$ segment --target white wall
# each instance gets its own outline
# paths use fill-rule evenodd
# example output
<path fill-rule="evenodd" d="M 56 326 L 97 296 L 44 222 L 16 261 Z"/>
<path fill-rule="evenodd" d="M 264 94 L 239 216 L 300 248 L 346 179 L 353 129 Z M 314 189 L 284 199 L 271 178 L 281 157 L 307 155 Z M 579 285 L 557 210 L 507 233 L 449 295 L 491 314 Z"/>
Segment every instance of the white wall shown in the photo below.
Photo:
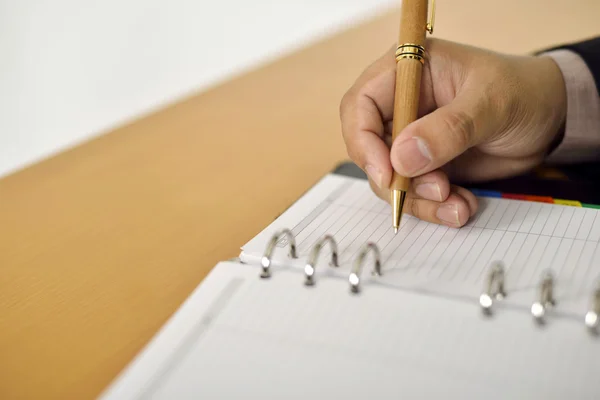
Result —
<path fill-rule="evenodd" d="M 0 0 L 0 176 L 4 175 L 153 110 L 186 95 L 216 83 L 306 44 L 356 21 L 384 11 L 387 7 L 400 5 L 398 0 L 104 0 Z"/>

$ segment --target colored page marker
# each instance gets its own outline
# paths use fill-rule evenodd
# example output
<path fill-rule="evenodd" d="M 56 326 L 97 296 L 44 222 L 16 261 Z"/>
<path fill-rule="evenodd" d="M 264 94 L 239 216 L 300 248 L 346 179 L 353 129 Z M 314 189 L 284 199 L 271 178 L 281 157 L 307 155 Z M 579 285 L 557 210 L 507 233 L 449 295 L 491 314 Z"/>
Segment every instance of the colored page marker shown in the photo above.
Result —
<path fill-rule="evenodd" d="M 556 204 L 570 206 L 578 207 L 582 207 L 581 203 L 578 201 L 572 200 L 558 199 L 554 199 L 554 203 Z"/>
<path fill-rule="evenodd" d="M 525 199 L 529 201 L 539 202 L 548 203 L 554 204 L 554 201 L 552 197 L 539 196 L 535 196 L 527 195 Z"/>
<path fill-rule="evenodd" d="M 600 209 L 600 205 L 591 204 L 587 203 L 582 203 L 582 207 L 587 208 Z"/>
<path fill-rule="evenodd" d="M 485 190 L 475 189 L 471 189 L 471 191 L 475 196 L 482 197 L 502 198 L 502 193 L 497 191 Z"/>
<path fill-rule="evenodd" d="M 517 200 L 527 200 L 527 196 L 526 195 L 507 193 L 503 193 L 502 196 L 502 198 Z"/>

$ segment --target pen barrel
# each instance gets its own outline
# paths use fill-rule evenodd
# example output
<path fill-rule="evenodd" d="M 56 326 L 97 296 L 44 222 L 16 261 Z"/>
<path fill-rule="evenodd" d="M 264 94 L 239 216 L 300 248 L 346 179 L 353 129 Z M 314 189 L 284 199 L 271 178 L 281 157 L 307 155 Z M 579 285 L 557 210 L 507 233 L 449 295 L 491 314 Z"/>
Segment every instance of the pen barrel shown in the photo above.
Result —
<path fill-rule="evenodd" d="M 427 24 L 428 0 L 403 0 L 402 4 L 398 45 L 396 56 L 397 61 L 393 124 L 392 125 L 392 138 L 394 142 L 402 130 L 409 124 L 417 119 L 419 106 L 421 81 L 424 58 L 424 46 L 426 38 Z M 410 179 L 399 175 L 394 172 L 392 178 L 390 189 L 407 191 L 410 184 Z"/>
<path fill-rule="evenodd" d="M 428 4 L 429 0 L 402 0 L 402 5 L 400 19 L 400 25 L 398 43 L 400 45 L 408 43 L 423 46 L 425 41 L 427 26 L 427 20 Z"/>
<path fill-rule="evenodd" d="M 396 77 L 396 89 L 394 109 L 394 117 L 392 127 L 392 139 L 395 141 L 400 132 L 408 125 L 417 119 L 419 106 L 420 94 L 420 84 L 423 65 L 419 60 L 413 59 L 403 59 L 398 62 Z M 393 173 L 390 189 L 395 190 L 408 190 L 408 187 L 410 179 Z"/>

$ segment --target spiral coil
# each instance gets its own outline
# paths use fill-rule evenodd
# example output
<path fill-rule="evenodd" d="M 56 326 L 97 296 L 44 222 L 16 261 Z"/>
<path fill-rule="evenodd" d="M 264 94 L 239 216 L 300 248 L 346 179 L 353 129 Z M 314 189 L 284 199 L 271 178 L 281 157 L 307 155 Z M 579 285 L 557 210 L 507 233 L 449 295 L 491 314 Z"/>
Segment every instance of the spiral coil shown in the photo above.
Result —
<path fill-rule="evenodd" d="M 326 235 L 316 243 L 313 247 L 311 251 L 306 265 L 304 269 L 305 275 L 305 283 L 308 287 L 314 285 L 315 281 L 314 277 L 315 273 L 316 263 L 322 247 L 329 243 L 331 250 L 331 258 L 330 265 L 334 267 L 338 267 L 338 248 L 337 243 L 334 238 L 330 235 Z"/>
<path fill-rule="evenodd" d="M 484 291 L 480 296 L 480 305 L 485 314 L 490 314 L 495 299 L 496 300 L 502 300 L 506 295 L 504 284 L 505 280 L 505 271 L 504 266 L 501 262 L 497 261 L 492 263 Z"/>
<path fill-rule="evenodd" d="M 480 308 L 484 314 L 490 315 L 497 301 L 501 301 L 507 297 L 506 282 L 506 269 L 502 261 L 493 261 L 490 266 L 478 299 Z M 361 291 L 362 276 L 365 263 L 368 257 L 372 252 L 372 276 L 382 276 L 382 264 L 381 253 L 377 245 L 369 241 L 360 248 L 354 260 L 347 278 L 349 285 L 350 292 L 355 294 Z M 530 308 L 530 313 L 538 324 L 544 325 L 547 319 L 549 310 L 557 305 L 555 294 L 555 277 L 551 270 L 544 270 L 537 286 L 537 295 Z M 331 254 L 328 266 L 332 268 L 339 268 L 340 256 L 338 244 L 332 235 L 325 235 L 314 243 L 308 254 L 304 268 L 304 285 L 310 287 L 316 285 L 316 274 L 317 264 L 324 247 L 328 246 Z M 289 246 L 289 258 L 298 259 L 296 239 L 292 231 L 288 229 L 282 229 L 274 234 L 268 242 L 264 253 L 261 259 L 261 270 L 260 277 L 264 279 L 272 277 L 273 256 L 278 243 L 283 239 L 283 246 Z M 591 297 L 589 307 L 583 315 L 583 321 L 586 328 L 595 335 L 600 335 L 600 278 L 595 284 Z"/>
<path fill-rule="evenodd" d="M 339 252 L 337 243 L 332 235 L 325 235 L 314 244 L 308 256 L 304 269 L 304 284 L 312 287 L 315 283 L 316 265 L 320 254 L 323 247 L 329 245 L 331 252 L 330 266 L 335 268 L 339 267 Z M 381 257 L 380 252 L 376 244 L 369 242 L 362 247 L 359 252 L 348 278 L 350 289 L 353 293 L 357 293 L 360 289 L 361 276 L 363 265 L 369 253 L 373 253 L 374 262 L 373 271 L 373 275 L 381 275 Z M 290 248 L 289 257 L 295 259 L 297 258 L 297 249 L 295 237 L 291 230 L 287 229 L 283 229 L 273 234 L 269 241 L 261 260 L 261 270 L 260 277 L 264 279 L 272 276 L 271 268 L 274 251 L 278 242 L 285 237 Z"/>

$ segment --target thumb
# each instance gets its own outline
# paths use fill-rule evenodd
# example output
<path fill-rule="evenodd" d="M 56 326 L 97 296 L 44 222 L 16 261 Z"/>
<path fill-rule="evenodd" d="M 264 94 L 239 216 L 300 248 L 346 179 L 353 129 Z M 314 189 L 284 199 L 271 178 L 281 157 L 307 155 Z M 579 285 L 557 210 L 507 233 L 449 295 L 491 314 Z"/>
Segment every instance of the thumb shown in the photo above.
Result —
<path fill-rule="evenodd" d="M 460 155 L 471 147 L 480 143 L 486 136 L 486 127 L 487 101 L 471 94 L 463 93 L 450 103 L 411 123 L 401 132 L 392 145 L 390 156 L 392 165 L 395 171 L 404 176 L 411 177 L 418 176 L 437 169 Z"/>

